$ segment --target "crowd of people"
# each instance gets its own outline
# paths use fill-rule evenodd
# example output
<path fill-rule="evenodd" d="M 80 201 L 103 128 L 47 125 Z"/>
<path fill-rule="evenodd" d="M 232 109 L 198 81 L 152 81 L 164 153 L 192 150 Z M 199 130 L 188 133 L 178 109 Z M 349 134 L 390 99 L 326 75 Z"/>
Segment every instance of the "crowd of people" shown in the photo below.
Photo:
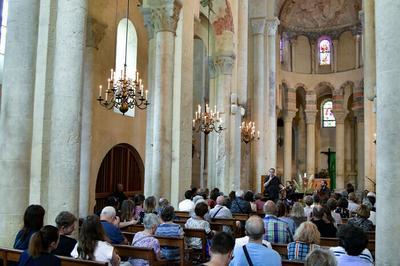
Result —
<path fill-rule="evenodd" d="M 233 191 L 227 196 L 217 188 L 210 191 L 195 188 L 185 191 L 185 199 L 178 204 L 178 211 L 188 212 L 190 216 L 183 226 L 175 222 L 177 218 L 174 207 L 164 197 L 158 200 L 153 196 L 135 195 L 131 200 L 120 190 L 107 199 L 106 206 L 99 213 L 87 216 L 81 223 L 77 240 L 71 237 L 78 220 L 71 212 L 62 211 L 55 220 L 56 227 L 49 225 L 43 225 L 45 210 L 41 205 L 31 205 L 25 210 L 23 227 L 16 235 L 14 248 L 24 250 L 20 258 L 19 265 L 60 265 L 60 259 L 55 255 L 66 256 L 87 260 L 107 262 L 111 265 L 148 265 L 145 260 L 131 258 L 123 263 L 112 245 L 119 244 L 152 248 L 158 260 L 178 260 L 181 252 L 175 247 L 161 246 L 156 236 L 184 236 L 183 228 L 196 229 L 203 229 L 208 239 L 206 250 L 209 261 L 199 265 L 267 265 L 281 265 L 282 261 L 280 254 L 273 249 L 273 244 L 287 244 L 287 259 L 305 262 L 305 265 L 373 265 L 373 257 L 367 247 L 368 240 L 366 232 L 374 230 L 374 220 L 370 214 L 375 212 L 375 193 L 366 193 L 361 205 L 351 185 L 342 193 L 329 193 L 329 197 L 322 196 L 319 192 L 305 196 L 301 201 L 287 201 L 275 198 L 269 199 L 260 194 L 255 194 L 251 191 Z M 235 214 L 249 214 L 247 221 L 237 222 L 237 227 L 242 228 L 245 233 L 244 237 L 234 238 L 235 233 L 227 226 L 220 231 L 212 231 L 210 223 L 215 218 L 232 219 Z M 144 230 L 136 233 L 130 243 L 123 235 L 124 228 L 141 223 Z M 327 249 L 319 245 L 321 237 L 337 237 L 339 241 L 338 246 Z M 187 248 L 198 250 L 203 248 L 201 239 L 187 236 L 185 240 Z M 348 219 L 347 225 L 342 223 L 343 219 Z"/>

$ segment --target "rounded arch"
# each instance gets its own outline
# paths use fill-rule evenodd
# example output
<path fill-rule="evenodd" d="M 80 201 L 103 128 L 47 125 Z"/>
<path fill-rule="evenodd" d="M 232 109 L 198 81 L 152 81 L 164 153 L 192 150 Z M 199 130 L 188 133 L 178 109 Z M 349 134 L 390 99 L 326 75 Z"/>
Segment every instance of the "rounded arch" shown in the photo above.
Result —
<path fill-rule="evenodd" d="M 321 82 L 316 86 L 314 90 L 318 98 L 328 95 L 332 95 L 332 94 L 335 89 L 333 85 L 329 82 L 324 81 L 322 82 Z"/>
<path fill-rule="evenodd" d="M 296 91 L 299 89 L 305 89 L 303 90 L 308 91 L 309 90 L 307 86 L 303 83 L 298 83 L 293 87 L 297 90 Z"/>
<path fill-rule="evenodd" d="M 95 212 L 100 210 L 105 206 L 105 202 L 108 196 L 109 196 L 115 191 L 116 185 L 120 183 L 124 185 L 125 193 L 128 197 L 132 196 L 136 193 L 143 193 L 144 181 L 144 163 L 137 150 L 129 144 L 125 143 L 120 143 L 111 148 L 103 159 L 98 171 L 96 183 L 96 201 Z"/>
<path fill-rule="evenodd" d="M 354 93 L 355 83 L 352 81 L 345 81 L 340 87 L 340 92 L 343 96 L 344 94 L 344 101 L 343 106 L 347 106 L 350 100 L 351 102 L 352 100 L 353 91 Z"/>

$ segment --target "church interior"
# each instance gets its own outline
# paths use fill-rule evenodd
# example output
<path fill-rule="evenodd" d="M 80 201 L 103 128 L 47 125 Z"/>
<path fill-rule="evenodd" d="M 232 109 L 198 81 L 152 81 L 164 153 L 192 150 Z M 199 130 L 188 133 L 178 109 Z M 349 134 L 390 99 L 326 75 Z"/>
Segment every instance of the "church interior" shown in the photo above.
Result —
<path fill-rule="evenodd" d="M 400 2 L 393 0 L 125 0 L 1 0 L 0 69 L 0 214 L 0 247 L 11 247 L 17 231 L 21 228 L 25 209 L 31 204 L 40 204 L 46 211 L 44 224 L 53 224 L 58 212 L 69 211 L 80 219 L 101 210 L 119 183 L 129 198 L 139 194 L 167 199 L 176 210 L 190 188 L 209 189 L 218 188 L 224 195 L 241 190 L 263 193 L 265 184 L 264 176 L 273 167 L 284 186 L 293 185 L 302 196 L 319 190 L 321 180 L 326 181 L 332 194 L 342 193 L 350 182 L 361 201 L 364 191 L 376 193 L 376 235 L 374 239 L 375 265 L 399 265 L 400 210 L 396 203 L 400 196 L 399 173 L 400 124 L 394 116 L 399 108 L 399 55 L 394 47 L 400 40 L 398 29 Z"/>

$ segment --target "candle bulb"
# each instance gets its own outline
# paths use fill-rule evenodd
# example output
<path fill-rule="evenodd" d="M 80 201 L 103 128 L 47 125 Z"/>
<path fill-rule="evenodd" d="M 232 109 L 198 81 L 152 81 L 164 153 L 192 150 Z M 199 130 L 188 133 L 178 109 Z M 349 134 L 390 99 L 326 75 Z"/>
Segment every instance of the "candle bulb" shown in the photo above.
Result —
<path fill-rule="evenodd" d="M 106 103 L 108 100 L 108 91 L 106 91 L 105 98 Z"/>
<path fill-rule="evenodd" d="M 140 72 L 136 71 L 136 82 L 140 81 L 139 80 L 139 73 Z"/>
<path fill-rule="evenodd" d="M 194 118 L 192 124 L 194 128 L 195 126 L 195 120 Z"/>
<path fill-rule="evenodd" d="M 101 97 L 102 93 L 102 85 L 99 85 L 99 99 Z"/>
<path fill-rule="evenodd" d="M 260 132 L 258 130 L 257 132 L 257 136 L 259 139 L 260 135 Z"/>
<path fill-rule="evenodd" d="M 202 106 L 198 105 L 198 112 L 200 115 L 201 111 L 201 107 Z"/>
<path fill-rule="evenodd" d="M 147 102 L 148 99 L 148 90 L 146 90 L 145 93 L 145 98 Z"/>
<path fill-rule="evenodd" d="M 110 83 L 111 79 L 108 79 L 107 91 L 111 90 L 110 89 Z"/>
<path fill-rule="evenodd" d="M 142 84 L 140 88 L 141 96 L 142 98 L 144 95 L 144 85 Z"/>

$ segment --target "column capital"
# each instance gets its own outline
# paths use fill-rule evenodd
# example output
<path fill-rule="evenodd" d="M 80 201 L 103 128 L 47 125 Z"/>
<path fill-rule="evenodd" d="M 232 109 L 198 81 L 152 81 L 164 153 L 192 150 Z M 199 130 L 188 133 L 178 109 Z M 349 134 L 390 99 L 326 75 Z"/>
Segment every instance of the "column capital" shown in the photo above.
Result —
<path fill-rule="evenodd" d="M 317 112 L 319 111 L 316 110 L 305 110 L 305 116 L 306 124 L 315 124 Z"/>
<path fill-rule="evenodd" d="M 275 36 L 277 32 L 278 27 L 280 23 L 279 19 L 276 17 L 272 18 L 274 19 L 267 19 L 266 22 L 268 32 L 268 36 Z"/>
<path fill-rule="evenodd" d="M 336 124 L 337 123 L 343 124 L 346 117 L 346 113 L 347 114 L 345 110 L 333 110 L 334 115 L 336 120 Z"/>
<path fill-rule="evenodd" d="M 235 57 L 232 53 L 231 55 L 218 55 L 216 59 L 215 64 L 219 67 L 220 71 L 223 75 L 232 75 L 232 71 L 234 66 L 235 61 Z"/>
<path fill-rule="evenodd" d="M 86 22 L 87 29 L 86 34 L 86 47 L 89 47 L 98 49 L 99 44 L 103 39 L 105 35 L 105 31 L 107 27 L 107 25 L 100 22 L 91 16 L 88 16 Z"/>
<path fill-rule="evenodd" d="M 296 116 L 297 111 L 295 110 L 286 110 L 284 113 L 284 114 L 283 118 L 284 122 L 292 122 L 294 117 Z"/>
<path fill-rule="evenodd" d="M 265 18 L 252 18 L 251 21 L 251 25 L 252 31 L 254 35 L 263 35 L 264 33 L 265 28 L 266 20 Z"/>
<path fill-rule="evenodd" d="M 141 7 L 140 10 L 143 16 L 144 20 L 144 25 L 147 31 L 149 40 L 154 38 L 154 32 L 155 28 L 154 27 L 154 23 L 152 17 L 152 12 L 151 8 L 147 7 Z"/>
<path fill-rule="evenodd" d="M 181 7 L 182 6 L 175 1 L 172 2 L 174 3 L 169 3 L 159 6 L 153 7 L 151 11 L 152 13 L 152 17 L 151 15 L 154 25 L 154 29 L 156 33 L 159 32 L 167 31 L 171 32 L 175 34 L 176 32 L 177 24 L 179 19 L 179 15 Z"/>

